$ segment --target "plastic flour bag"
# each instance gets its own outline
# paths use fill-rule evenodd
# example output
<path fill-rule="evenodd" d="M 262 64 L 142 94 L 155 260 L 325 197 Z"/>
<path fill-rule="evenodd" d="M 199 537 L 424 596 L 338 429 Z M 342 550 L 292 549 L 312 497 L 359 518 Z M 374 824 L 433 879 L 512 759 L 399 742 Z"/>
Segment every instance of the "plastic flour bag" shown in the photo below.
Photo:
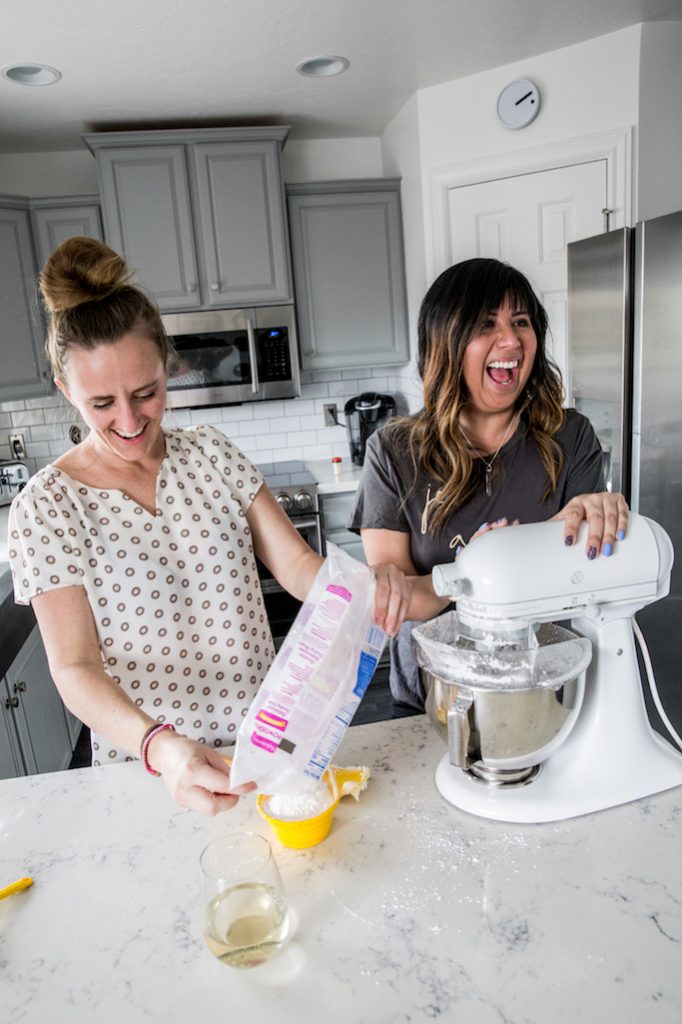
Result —
<path fill-rule="evenodd" d="M 230 778 L 235 786 L 254 780 L 264 792 L 283 794 L 314 789 L 329 764 L 371 680 L 387 636 L 373 621 L 375 582 L 372 570 L 330 543 L 326 559 L 318 573 L 312 587 L 239 730 Z"/>

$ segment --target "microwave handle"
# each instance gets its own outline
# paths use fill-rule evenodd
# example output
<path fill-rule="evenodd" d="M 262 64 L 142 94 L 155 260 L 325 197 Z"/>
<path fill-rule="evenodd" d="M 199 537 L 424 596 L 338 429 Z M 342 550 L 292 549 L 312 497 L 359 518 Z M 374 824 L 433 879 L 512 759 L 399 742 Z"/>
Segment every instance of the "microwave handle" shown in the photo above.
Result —
<path fill-rule="evenodd" d="M 254 328 L 251 320 L 247 318 L 246 322 L 249 356 L 251 367 L 251 372 L 252 380 L 251 387 L 252 393 L 257 394 L 260 389 L 260 384 L 258 374 L 258 367 Z"/>

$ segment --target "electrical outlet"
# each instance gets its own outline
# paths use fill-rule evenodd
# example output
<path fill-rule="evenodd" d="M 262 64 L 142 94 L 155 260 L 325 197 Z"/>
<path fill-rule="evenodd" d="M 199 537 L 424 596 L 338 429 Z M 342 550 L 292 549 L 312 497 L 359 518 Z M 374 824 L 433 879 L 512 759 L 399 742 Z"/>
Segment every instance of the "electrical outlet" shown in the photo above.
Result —
<path fill-rule="evenodd" d="M 325 426 L 334 426 L 338 425 L 337 412 L 337 407 L 336 403 L 323 404 L 324 422 Z"/>
<path fill-rule="evenodd" d="M 27 456 L 23 434 L 9 434 L 9 441 L 10 451 L 13 458 L 18 460 L 25 459 Z"/>

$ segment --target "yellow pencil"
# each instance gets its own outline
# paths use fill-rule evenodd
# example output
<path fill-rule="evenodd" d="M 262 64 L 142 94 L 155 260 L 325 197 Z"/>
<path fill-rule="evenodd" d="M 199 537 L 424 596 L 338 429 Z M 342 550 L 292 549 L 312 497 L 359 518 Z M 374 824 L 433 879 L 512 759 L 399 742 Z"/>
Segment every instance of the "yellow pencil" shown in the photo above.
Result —
<path fill-rule="evenodd" d="M 5 887 L 0 890 L 0 900 L 19 892 L 29 887 L 33 884 L 33 879 L 30 877 L 24 877 Z"/>

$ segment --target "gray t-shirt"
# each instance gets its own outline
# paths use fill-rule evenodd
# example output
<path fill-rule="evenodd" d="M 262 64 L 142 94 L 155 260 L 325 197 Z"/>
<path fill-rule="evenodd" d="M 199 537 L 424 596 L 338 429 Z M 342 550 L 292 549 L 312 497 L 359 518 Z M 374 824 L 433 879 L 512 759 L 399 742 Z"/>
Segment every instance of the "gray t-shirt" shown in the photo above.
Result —
<path fill-rule="evenodd" d="M 491 494 L 487 495 L 484 488 L 452 515 L 444 530 L 435 536 L 423 527 L 425 502 L 434 499 L 439 484 L 421 473 L 414 483 L 411 460 L 391 438 L 391 431 L 384 429 L 373 434 L 368 441 L 363 469 L 349 528 L 358 534 L 364 528 L 393 530 L 409 534 L 412 560 L 419 575 L 429 574 L 434 565 L 452 561 L 459 543 L 466 544 L 481 525 L 505 517 L 525 523 L 548 520 L 558 512 L 576 495 L 604 490 L 603 453 L 593 428 L 585 417 L 571 409 L 566 411 L 565 421 L 555 438 L 564 453 L 564 462 L 555 491 L 543 502 L 548 478 L 537 447 L 522 425 L 494 459 Z M 391 690 L 396 700 L 423 710 L 423 696 L 416 664 L 412 655 L 411 622 L 406 622 L 391 644 Z"/>

